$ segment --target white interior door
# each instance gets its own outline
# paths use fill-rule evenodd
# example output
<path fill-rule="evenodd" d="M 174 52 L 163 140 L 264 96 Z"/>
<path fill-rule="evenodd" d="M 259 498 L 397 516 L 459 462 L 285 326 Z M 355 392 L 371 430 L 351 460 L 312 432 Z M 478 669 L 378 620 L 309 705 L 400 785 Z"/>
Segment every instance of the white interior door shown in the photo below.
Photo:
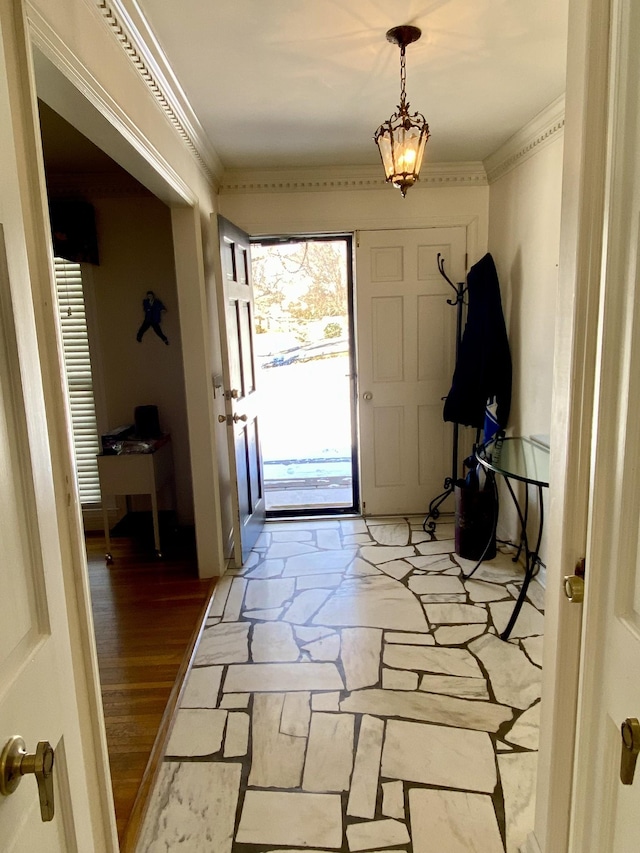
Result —
<path fill-rule="evenodd" d="M 453 282 L 464 281 L 465 274 L 466 229 L 462 227 L 359 232 L 356 256 L 356 307 L 358 350 L 358 377 L 362 508 L 365 515 L 409 513 L 425 514 L 430 501 L 442 491 L 444 479 L 451 474 L 451 447 L 452 425 L 443 423 L 443 398 L 449 392 L 455 361 L 455 337 L 456 309 L 447 303 L 454 293 L 438 271 L 437 256 L 442 255 L 447 273 Z"/>
<path fill-rule="evenodd" d="M 593 460 L 594 468 L 587 560 L 587 574 L 571 838 L 571 853 L 634 853 L 640 848 L 640 766 L 631 785 L 621 784 L 621 725 L 627 718 L 640 720 L 640 54 L 637 47 L 640 36 L 640 5 L 634 0 L 617 0 L 612 4 L 609 143 L 604 252 L 597 389 L 597 414 Z"/>
<path fill-rule="evenodd" d="M 223 355 L 223 368 L 226 405 L 226 425 L 229 453 L 230 470 L 233 484 L 234 522 L 234 551 L 236 564 L 242 565 L 261 532 L 265 518 L 265 501 L 258 417 L 254 337 L 254 304 L 249 235 L 219 215 L 218 224 L 222 273 L 219 282 L 219 310 Z"/>
<path fill-rule="evenodd" d="M 77 692 L 74 680 L 69 626 L 48 441 L 24 223 L 34 219 L 28 193 L 37 187 L 37 172 L 34 167 L 31 187 L 21 190 L 17 175 L 23 174 L 28 148 L 19 132 L 26 129 L 16 106 L 28 93 L 28 67 L 16 71 L 27 45 L 21 40 L 20 4 L 1 3 L 0 10 L 0 258 L 0 602 L 0 751 L 13 736 L 22 736 L 28 752 L 33 753 L 39 741 L 49 741 L 55 752 L 53 771 L 55 814 L 50 822 L 42 822 L 35 776 L 24 777 L 14 792 L 0 798 L 0 848 L 7 853 L 42 851 L 48 853 L 113 849 L 108 830 L 91 829 L 88 798 L 89 780 L 94 756 L 83 754 Z"/>

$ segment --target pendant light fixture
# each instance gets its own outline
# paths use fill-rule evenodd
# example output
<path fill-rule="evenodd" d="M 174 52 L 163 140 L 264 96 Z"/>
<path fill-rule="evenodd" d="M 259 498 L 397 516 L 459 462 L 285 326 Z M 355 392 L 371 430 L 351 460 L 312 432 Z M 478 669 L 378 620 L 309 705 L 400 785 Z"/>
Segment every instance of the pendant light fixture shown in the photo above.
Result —
<path fill-rule="evenodd" d="M 417 112 L 410 114 L 405 90 L 406 78 L 406 63 L 405 56 L 406 46 L 418 40 L 421 36 L 421 30 L 415 26 L 403 25 L 391 29 L 385 34 L 388 41 L 400 47 L 401 61 L 401 90 L 398 111 L 379 127 L 374 136 L 374 140 L 378 146 L 385 171 L 387 181 L 392 182 L 395 187 L 400 189 L 404 198 L 407 191 L 418 179 L 426 144 L 430 136 L 429 127 L 423 115 Z"/>

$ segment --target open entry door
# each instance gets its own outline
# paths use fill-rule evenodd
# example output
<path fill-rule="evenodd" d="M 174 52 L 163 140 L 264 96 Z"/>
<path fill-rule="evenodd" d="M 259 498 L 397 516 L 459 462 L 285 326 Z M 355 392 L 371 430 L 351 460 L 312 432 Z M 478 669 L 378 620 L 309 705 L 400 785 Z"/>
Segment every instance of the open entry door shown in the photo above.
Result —
<path fill-rule="evenodd" d="M 231 479 L 237 486 L 233 490 L 234 512 L 234 553 L 236 562 L 239 566 L 246 560 L 262 529 L 265 518 L 265 503 L 258 423 L 256 376 L 254 349 L 254 304 L 251 271 L 250 240 L 247 234 L 219 215 L 218 223 L 222 274 L 218 283 L 218 303 L 221 328 L 227 431 Z"/>

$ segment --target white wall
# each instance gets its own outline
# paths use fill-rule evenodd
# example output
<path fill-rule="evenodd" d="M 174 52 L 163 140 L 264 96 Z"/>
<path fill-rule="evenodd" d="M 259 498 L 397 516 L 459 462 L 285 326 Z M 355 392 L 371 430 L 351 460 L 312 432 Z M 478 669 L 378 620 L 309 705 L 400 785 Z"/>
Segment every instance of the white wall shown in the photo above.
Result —
<path fill-rule="evenodd" d="M 533 156 L 509 172 L 490 186 L 489 223 L 489 249 L 493 254 L 500 280 L 504 312 L 510 339 L 514 373 L 510 429 L 515 434 L 549 433 L 550 428 L 556 294 L 558 274 L 563 140 L 560 136 Z"/>
<path fill-rule="evenodd" d="M 556 299 L 558 280 L 563 143 L 562 133 L 558 133 L 548 144 L 537 147 L 534 154 L 507 172 L 490 186 L 489 217 L 489 250 L 493 255 L 498 273 L 513 362 L 513 393 L 508 435 L 550 434 Z M 508 495 L 503 494 L 502 533 L 506 538 L 517 539 L 517 524 Z M 536 523 L 534 512 L 532 531 Z"/>
<path fill-rule="evenodd" d="M 405 199 L 388 184 L 379 189 L 339 189 L 323 191 L 269 192 L 227 192 L 223 189 L 219 197 L 219 212 L 252 235 L 306 234 L 363 230 L 436 227 L 448 225 L 467 225 L 469 234 L 470 264 L 486 251 L 488 226 L 488 186 L 418 186 L 410 190 Z"/>
<path fill-rule="evenodd" d="M 136 405 L 158 405 L 161 428 L 172 435 L 178 519 L 181 524 L 193 524 L 193 503 L 180 326 L 175 275 L 170 211 L 162 202 L 150 195 L 123 198 L 91 198 L 96 214 L 100 256 L 100 264 L 91 268 L 96 315 L 101 374 L 105 393 L 105 423 L 100 428 L 110 429 L 122 424 L 133 423 Z M 143 318 L 141 303 L 147 290 L 153 290 L 167 308 L 162 320 L 162 328 L 171 343 L 167 347 L 149 328 L 140 344 L 136 340 L 136 332 Z"/>

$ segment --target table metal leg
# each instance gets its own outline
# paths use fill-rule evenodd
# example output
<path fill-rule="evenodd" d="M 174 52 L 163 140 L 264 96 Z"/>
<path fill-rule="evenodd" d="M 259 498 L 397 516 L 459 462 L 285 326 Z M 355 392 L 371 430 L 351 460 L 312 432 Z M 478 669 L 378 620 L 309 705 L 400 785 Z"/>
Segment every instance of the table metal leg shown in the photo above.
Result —
<path fill-rule="evenodd" d="M 103 493 L 102 498 L 102 508 L 103 522 L 105 541 L 105 558 L 108 563 L 113 561 L 110 544 L 110 531 L 108 509 L 106 503 L 106 497 Z"/>
<path fill-rule="evenodd" d="M 154 535 L 154 546 L 157 557 L 161 558 L 162 554 L 160 544 L 159 524 L 158 517 L 158 510 L 157 495 L 155 491 L 151 491 L 152 514 Z"/>
<path fill-rule="evenodd" d="M 519 615 L 526 598 L 528 587 L 536 572 L 543 528 L 544 518 L 542 487 L 538 486 L 539 523 L 538 534 L 534 550 L 529 550 L 526 529 L 526 523 L 527 517 L 522 514 L 509 481 L 505 478 L 514 501 L 522 524 L 522 539 L 526 556 L 525 577 L 513 611 L 506 627 L 500 636 L 504 640 L 508 639 Z"/>

